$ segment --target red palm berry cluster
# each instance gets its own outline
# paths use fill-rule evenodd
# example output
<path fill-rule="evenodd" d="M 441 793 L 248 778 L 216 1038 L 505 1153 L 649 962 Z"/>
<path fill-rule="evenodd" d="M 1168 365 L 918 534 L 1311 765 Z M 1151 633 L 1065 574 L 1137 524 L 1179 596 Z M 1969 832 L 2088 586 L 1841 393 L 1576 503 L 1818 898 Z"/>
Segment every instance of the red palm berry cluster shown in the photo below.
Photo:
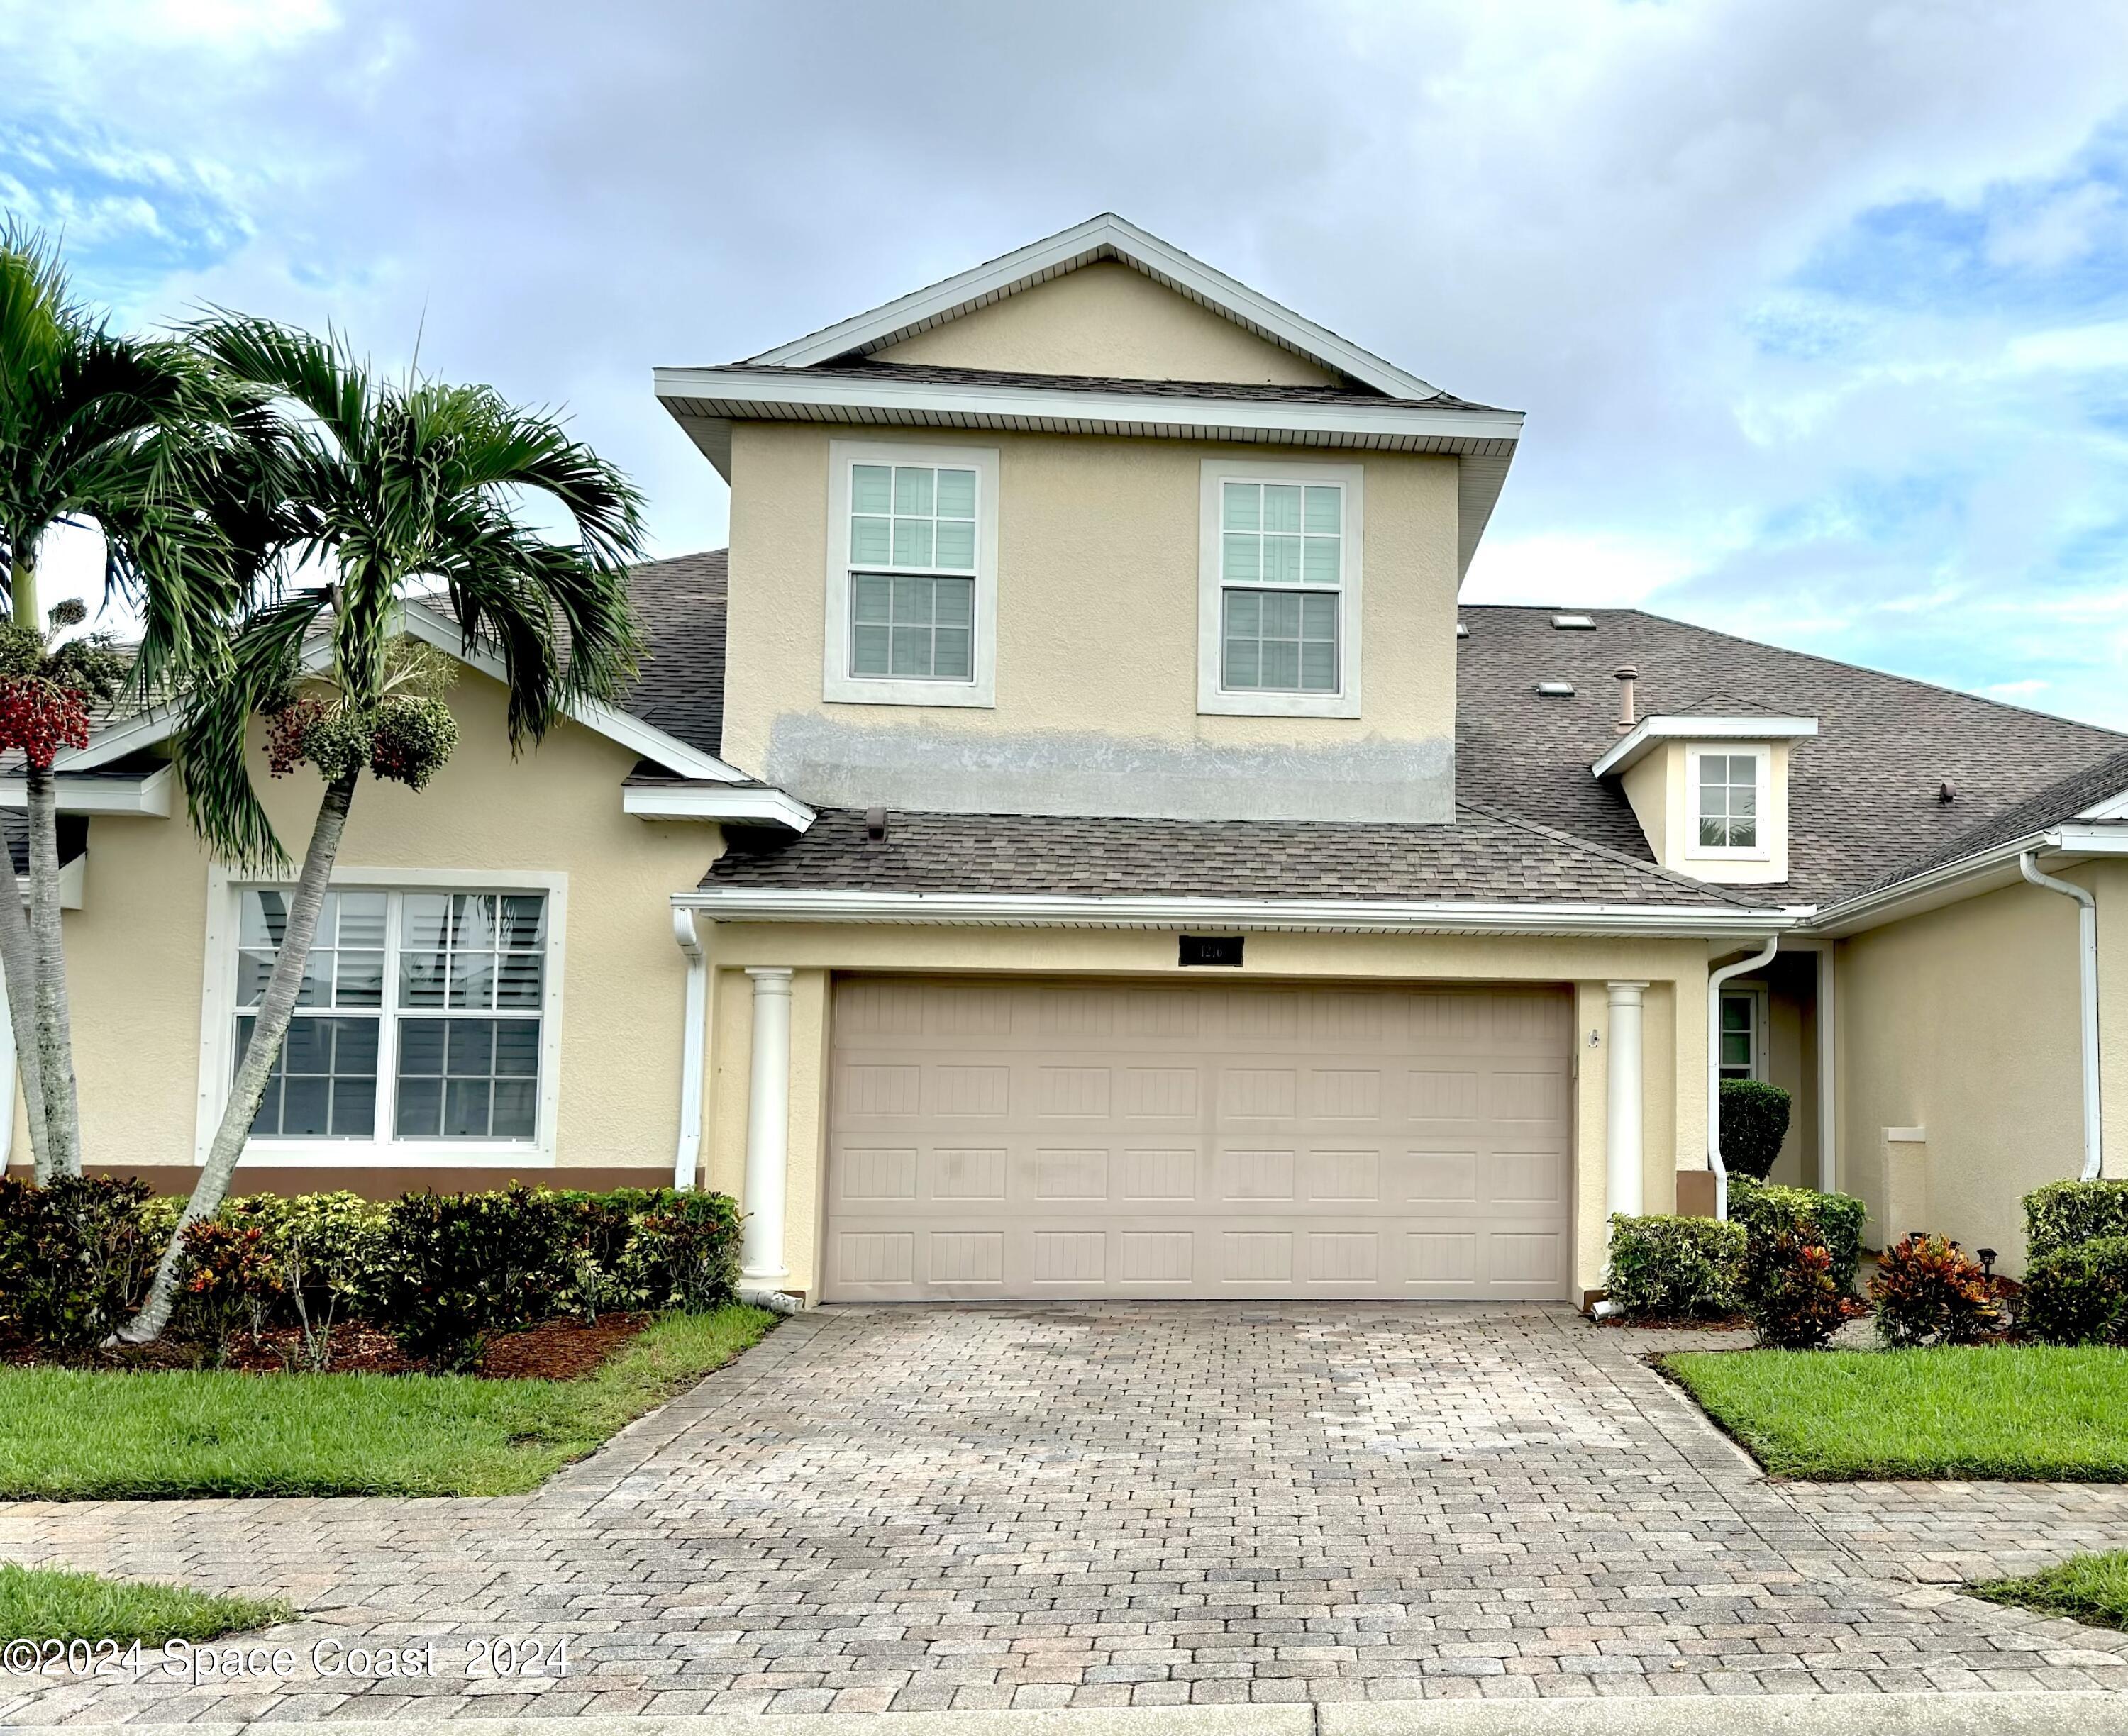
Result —
<path fill-rule="evenodd" d="M 85 747 L 88 741 L 88 710 L 83 695 L 40 676 L 19 676 L 0 679 L 0 752 L 19 748 L 32 769 L 49 771 L 60 747 Z"/>

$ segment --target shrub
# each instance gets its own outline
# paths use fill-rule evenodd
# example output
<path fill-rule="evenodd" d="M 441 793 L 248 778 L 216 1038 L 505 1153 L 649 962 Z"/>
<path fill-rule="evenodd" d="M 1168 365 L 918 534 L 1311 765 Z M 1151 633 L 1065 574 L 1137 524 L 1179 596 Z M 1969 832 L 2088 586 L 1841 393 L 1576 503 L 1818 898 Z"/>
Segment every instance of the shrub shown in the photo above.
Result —
<path fill-rule="evenodd" d="M 1726 1079 L 1720 1086 L 1719 1135 L 1722 1160 L 1731 1173 L 1762 1182 L 1768 1176 L 1778 1156 L 1789 1125 L 1792 1097 L 1785 1089 L 1760 1080 Z"/>
<path fill-rule="evenodd" d="M 226 1362 L 230 1340 L 246 1326 L 255 1340 L 264 1330 L 269 1309 L 282 1293 L 281 1280 L 266 1231 L 258 1226 L 208 1218 L 188 1225 L 183 1236 L 182 1330 L 207 1349 L 217 1368 Z"/>
<path fill-rule="evenodd" d="M 506 1193 L 444 1195 L 409 1194 L 391 1206 L 386 1217 L 376 1288 L 378 1314 L 407 1354 L 453 1369 L 477 1366 L 492 1333 L 520 1330 L 550 1316 L 569 1277 L 563 1217 L 548 1195 L 515 1184 Z"/>
<path fill-rule="evenodd" d="M 2128 1236 L 2111 1236 L 2084 1241 L 2057 1250 L 2028 1266 L 2018 1311 L 2019 1323 L 2034 1335 L 2053 1343 L 2128 1345 Z"/>
<path fill-rule="evenodd" d="M 1908 1236 L 1884 1252 L 1869 1285 L 1879 1335 L 1891 1346 L 1913 1346 L 1928 1343 L 1972 1344 L 1999 1329 L 2004 1321 L 1992 1283 L 1978 1263 L 1962 1254 L 1957 1243 L 1936 1235 Z"/>
<path fill-rule="evenodd" d="M 1844 1293 L 1835 1274 L 1833 1257 L 1825 1245 L 1803 1230 L 1790 1226 L 1771 1235 L 1755 1235 L 1750 1238 L 1745 1280 L 1746 1310 L 1763 1345 L 1791 1350 L 1813 1348 L 1824 1344 L 1845 1321 Z"/>
<path fill-rule="evenodd" d="M 126 1317 L 145 1266 L 150 1270 L 159 1250 L 150 1247 L 141 1229 L 141 1210 L 150 1190 L 139 1181 L 112 1178 L 57 1178 L 46 1186 L 0 1178 L 0 1330 L 59 1355 L 77 1353 L 101 1343 Z"/>
<path fill-rule="evenodd" d="M 330 1365 L 332 1326 L 363 1311 L 380 1283 L 387 1208 L 347 1191 L 285 1198 L 268 1195 L 250 1196 L 231 1202 L 223 1215 L 264 1230 L 287 1316 L 298 1330 L 293 1362 L 317 1373 Z"/>
<path fill-rule="evenodd" d="M 1745 1178 L 1731 1178 L 1727 1201 L 1731 1221 L 1742 1224 L 1752 1237 L 1775 1237 L 1791 1231 L 1826 1247 L 1831 1257 L 1832 1276 L 1844 1294 L 1853 1293 L 1860 1263 L 1867 1209 L 1864 1202 L 1850 1195 L 1769 1184 Z"/>
<path fill-rule="evenodd" d="M 2035 1190 L 2024 1198 L 2028 1263 L 2038 1261 L 2062 1250 L 2087 1241 L 2128 1236 L 2128 1179 L 2056 1182 Z"/>
<path fill-rule="evenodd" d="M 734 1299 L 739 1278 L 741 1213 L 729 1197 L 705 1191 L 672 1194 L 640 1218 L 622 1266 L 629 1283 L 651 1307 L 676 1307 L 689 1312 L 703 1311 Z"/>
<path fill-rule="evenodd" d="M 1713 1318 L 1733 1312 L 1738 1305 L 1740 1279 L 1746 1237 L 1741 1226 L 1706 1218 L 1620 1214 L 1612 1217 L 1611 1258 L 1608 1280 L 1608 1297 L 1628 1316 L 1660 1318 Z"/>
<path fill-rule="evenodd" d="M 559 1189 L 548 1195 L 558 1215 L 566 1241 L 568 1278 L 559 1298 L 561 1307 L 593 1323 L 601 1311 L 642 1306 L 648 1298 L 626 1265 L 626 1250 L 644 1215 L 663 1207 L 677 1197 L 668 1189 L 653 1190 L 624 1188 L 602 1194 Z"/>

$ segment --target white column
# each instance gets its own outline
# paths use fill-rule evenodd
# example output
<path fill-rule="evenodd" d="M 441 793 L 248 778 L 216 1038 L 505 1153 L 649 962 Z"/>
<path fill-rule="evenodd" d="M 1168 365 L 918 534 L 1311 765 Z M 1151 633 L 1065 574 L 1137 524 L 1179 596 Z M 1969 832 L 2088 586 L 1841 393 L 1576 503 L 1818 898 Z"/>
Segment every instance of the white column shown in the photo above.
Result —
<path fill-rule="evenodd" d="M 1829 937 L 1823 942 L 1818 956 L 1816 1026 L 1818 1055 L 1819 1135 L 1819 1191 L 1837 1192 L 1841 1169 L 1838 1163 L 1837 1038 L 1836 1026 L 1836 942 Z"/>
<path fill-rule="evenodd" d="M 772 1282 L 789 1276 L 784 1264 L 784 1234 L 789 1127 L 791 969 L 748 967 L 745 974 L 753 979 L 753 1028 L 742 1242 L 742 1275 L 751 1281 Z"/>
<path fill-rule="evenodd" d="M 1642 994 L 1646 982 L 1608 982 L 1609 1050 L 1607 1079 L 1607 1204 L 1608 1213 L 1638 1216 L 1643 1212 Z"/>

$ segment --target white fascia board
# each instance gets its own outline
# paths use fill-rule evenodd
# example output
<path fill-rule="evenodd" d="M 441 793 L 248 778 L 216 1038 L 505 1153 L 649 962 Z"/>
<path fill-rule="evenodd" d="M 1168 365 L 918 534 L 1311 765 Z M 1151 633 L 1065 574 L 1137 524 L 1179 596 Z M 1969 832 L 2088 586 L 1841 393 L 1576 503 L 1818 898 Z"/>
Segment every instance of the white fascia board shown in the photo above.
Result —
<path fill-rule="evenodd" d="M 817 818 L 815 810 L 779 789 L 758 787 L 662 788 L 653 785 L 629 785 L 623 788 L 623 811 L 642 818 L 777 825 L 802 835 Z"/>
<path fill-rule="evenodd" d="M 721 782 L 748 782 L 747 774 L 629 714 L 599 701 L 577 698 L 564 706 L 565 714 L 580 724 L 683 776 Z M 427 605 L 410 601 L 401 606 L 407 632 L 501 683 L 506 679 L 503 662 L 482 647 L 468 647 L 458 625 Z"/>
<path fill-rule="evenodd" d="M 2076 819 L 2093 821 L 2128 819 L 2128 790 L 2125 790 L 2082 810 L 2075 816 Z"/>
<path fill-rule="evenodd" d="M 2068 858 L 2128 856 L 2128 825 L 2103 823 L 2080 825 L 2072 823 L 2029 833 L 1820 911 L 1812 926 L 1812 932 L 1837 938 L 2021 882 L 2017 859 L 2027 851 Z"/>
<path fill-rule="evenodd" d="M 59 812 L 82 815 L 129 816 L 168 818 L 171 812 L 173 772 L 167 764 L 136 778 L 56 778 L 56 806 Z M 24 809 L 27 807 L 27 780 L 18 776 L 0 780 L 0 809 Z"/>
<path fill-rule="evenodd" d="M 1673 740 L 1792 740 L 1815 737 L 1820 731 L 1817 718 L 1792 717 L 1708 717 L 1655 715 L 1643 719 L 1594 763 L 1591 773 L 1598 779 L 1630 768 L 1660 742 Z"/>
<path fill-rule="evenodd" d="M 973 268 L 752 358 L 750 361 L 782 366 L 808 366 L 853 352 L 871 352 L 918 330 L 927 329 L 1077 267 L 1107 259 L 1118 259 L 1289 350 L 1393 396 L 1421 397 L 1437 396 L 1439 388 L 1350 342 L 1112 213 L 1104 213 Z"/>
<path fill-rule="evenodd" d="M 912 894 L 734 889 L 675 894 L 672 903 L 712 920 L 1278 932 L 1583 934 L 1756 938 L 1798 927 L 1811 913 L 1807 908 L 1701 909 L 1618 905 L 1078 897 L 984 894 Z"/>
<path fill-rule="evenodd" d="M 1318 436 L 1327 443 L 1350 444 L 1370 439 L 1425 443 L 1432 450 L 1504 457 L 1519 439 L 1525 418 L 1520 411 L 1359 401 L 1338 404 L 1095 391 L 1061 387 L 821 374 L 759 372 L 744 367 L 722 369 L 658 368 L 653 375 L 656 394 L 676 417 L 724 420 L 795 412 L 809 420 L 834 420 L 854 415 L 964 419 L 957 425 L 1147 434 L 1156 437 L 1278 437 L 1288 444 Z"/>

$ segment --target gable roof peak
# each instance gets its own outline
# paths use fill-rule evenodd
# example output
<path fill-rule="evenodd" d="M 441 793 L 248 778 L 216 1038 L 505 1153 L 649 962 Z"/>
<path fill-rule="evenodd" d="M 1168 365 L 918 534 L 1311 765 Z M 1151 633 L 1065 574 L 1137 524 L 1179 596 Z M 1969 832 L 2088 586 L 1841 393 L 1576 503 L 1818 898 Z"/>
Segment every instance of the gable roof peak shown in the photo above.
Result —
<path fill-rule="evenodd" d="M 852 355 L 863 355 L 1091 263 L 1117 260 L 1265 340 L 1393 398 L 1420 400 L 1443 396 L 1437 387 L 1218 271 L 1113 212 L 1105 212 L 943 280 L 747 359 L 753 363 L 806 367 Z"/>

